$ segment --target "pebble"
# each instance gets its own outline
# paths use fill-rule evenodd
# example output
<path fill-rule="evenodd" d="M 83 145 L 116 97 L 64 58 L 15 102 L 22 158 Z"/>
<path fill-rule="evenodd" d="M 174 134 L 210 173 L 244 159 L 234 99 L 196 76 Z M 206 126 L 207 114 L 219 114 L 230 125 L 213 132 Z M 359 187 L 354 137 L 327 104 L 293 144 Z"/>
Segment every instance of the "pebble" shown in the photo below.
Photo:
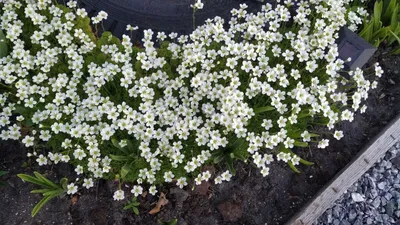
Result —
<path fill-rule="evenodd" d="M 372 203 L 372 205 L 376 208 L 378 208 L 379 207 L 381 202 L 379 197 L 377 197 L 377 199 L 376 197 Z"/>
<path fill-rule="evenodd" d="M 378 184 L 378 188 L 382 190 L 384 190 L 386 186 L 386 182 L 381 182 L 379 183 Z"/>
<path fill-rule="evenodd" d="M 365 199 L 361 194 L 357 193 L 352 193 L 351 196 L 354 202 L 361 202 L 365 201 Z"/>
<path fill-rule="evenodd" d="M 372 225 L 378 224 L 385 225 L 390 225 L 395 224 L 400 225 L 400 164 L 400 140 L 389 149 L 385 156 L 380 160 L 370 169 L 354 184 L 347 190 L 343 196 L 336 201 L 333 206 L 324 213 L 313 225 L 365 225 L 363 224 Z"/>

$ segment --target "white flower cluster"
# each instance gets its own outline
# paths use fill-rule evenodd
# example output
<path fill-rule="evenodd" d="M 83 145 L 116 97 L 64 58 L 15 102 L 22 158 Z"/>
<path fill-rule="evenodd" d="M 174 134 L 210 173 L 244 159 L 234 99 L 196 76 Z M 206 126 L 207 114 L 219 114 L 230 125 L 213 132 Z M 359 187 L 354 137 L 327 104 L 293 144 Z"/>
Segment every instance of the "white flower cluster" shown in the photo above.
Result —
<path fill-rule="evenodd" d="M 0 94 L 0 139 L 21 139 L 28 148 L 36 143 L 62 139 L 54 151 L 40 154 L 33 152 L 39 165 L 62 162 L 69 162 L 75 165 L 77 174 L 86 174 L 81 186 L 88 188 L 93 186 L 93 178 L 99 178 L 113 170 L 109 151 L 103 146 L 113 138 L 119 139 L 120 147 L 128 146 L 127 140 L 139 142 L 138 155 L 145 165 L 138 172 L 137 185 L 133 186 L 132 192 L 136 197 L 143 192 L 142 183 L 150 183 L 152 193 L 157 192 L 154 185 L 161 176 L 162 182 L 175 182 L 181 188 L 188 184 L 187 176 L 181 173 L 194 174 L 196 185 L 213 177 L 210 172 L 199 172 L 201 167 L 212 159 L 212 153 L 227 148 L 231 139 L 244 139 L 248 147 L 247 152 L 264 177 L 270 173 L 268 165 L 274 161 L 273 151 L 284 147 L 287 151 L 276 154 L 277 159 L 297 166 L 301 159 L 291 151 L 297 143 L 318 142 L 318 148 L 325 148 L 329 143 L 328 139 L 321 139 L 310 133 L 303 121 L 312 121 L 322 117 L 327 119 L 327 127 L 332 130 L 335 124 L 344 120 L 352 121 L 356 111 L 364 112 L 367 107 L 361 104 L 368 96 L 369 89 L 377 86 L 365 78 L 360 68 L 350 73 L 352 80 L 346 80 L 339 73 L 345 63 L 338 58 L 338 49 L 335 43 L 339 28 L 348 23 L 345 16 L 347 0 L 313 0 L 300 2 L 296 11 L 296 15 L 292 17 L 288 7 L 295 2 L 288 0 L 274 8 L 266 3 L 256 15 L 247 13 L 245 4 L 233 10 L 228 31 L 223 27 L 224 20 L 219 17 L 211 19 L 188 36 L 157 34 L 158 40 L 171 39 L 167 47 L 169 57 L 161 56 L 153 41 L 154 32 L 150 29 L 144 32 L 143 49 L 135 54 L 129 36 L 123 35 L 121 47 L 111 41 L 98 47 L 93 37 L 77 25 L 77 20 L 86 16 L 85 10 L 76 8 L 76 2 L 70 1 L 67 5 L 75 10 L 62 10 L 48 0 L 33 1 L 9 0 L 2 7 L 1 24 L 12 47 L 10 55 L 0 60 L 0 83 L 13 90 Z M 22 134 L 21 121 L 30 121 L 34 130 L 27 134 Z M 16 122 L 12 118 L 13 112 L 19 112 L 20 107 L 30 112 Z M 232 175 L 227 171 L 213 179 L 215 183 L 230 180 Z M 107 18 L 106 12 L 101 12 L 91 21 L 96 24 Z M 124 198 L 124 192 L 116 191 L 113 199 L 120 200 Z M 68 186 L 68 193 L 76 193 L 77 187 L 74 183 Z M 24 33 L 24 24 L 34 27 L 32 33 Z M 343 138 L 343 132 L 335 130 L 334 137 L 338 139 Z M 295 25 L 291 30 L 284 27 L 291 19 Z M 353 91 L 350 95 L 344 91 L 347 86 L 353 86 Z M 269 111 L 259 113 L 256 108 L 270 107 Z M 199 9 L 204 6 L 199 0 L 194 6 Z M 376 64 L 377 76 L 382 74 L 381 68 Z M 30 34 L 28 43 L 22 36 Z M 49 11 L 50 17 L 43 14 L 44 9 Z M 95 57 L 105 59 L 95 63 Z M 17 14 L 23 8 L 24 15 Z M 295 134 L 291 131 L 302 129 Z M 256 120 L 256 125 L 249 125 Z M 128 30 L 137 29 L 130 26 Z"/>

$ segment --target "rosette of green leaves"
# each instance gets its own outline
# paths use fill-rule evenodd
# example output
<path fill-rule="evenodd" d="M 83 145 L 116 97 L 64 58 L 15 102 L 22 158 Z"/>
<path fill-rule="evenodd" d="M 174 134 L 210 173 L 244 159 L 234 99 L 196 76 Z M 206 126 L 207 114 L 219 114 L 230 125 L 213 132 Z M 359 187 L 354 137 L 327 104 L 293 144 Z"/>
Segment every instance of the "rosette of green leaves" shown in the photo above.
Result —
<path fill-rule="evenodd" d="M 59 184 L 57 184 L 51 181 L 39 173 L 38 172 L 34 172 L 35 177 L 25 174 L 18 174 L 17 176 L 23 180 L 24 181 L 32 183 L 37 185 L 41 187 L 40 189 L 32 190 L 31 193 L 42 194 L 43 198 L 36 204 L 31 213 L 32 217 L 34 217 L 46 203 L 55 197 L 60 196 L 62 196 L 65 192 L 66 194 L 67 186 L 67 182 L 68 182 L 67 178 L 63 178 L 61 179 Z"/>

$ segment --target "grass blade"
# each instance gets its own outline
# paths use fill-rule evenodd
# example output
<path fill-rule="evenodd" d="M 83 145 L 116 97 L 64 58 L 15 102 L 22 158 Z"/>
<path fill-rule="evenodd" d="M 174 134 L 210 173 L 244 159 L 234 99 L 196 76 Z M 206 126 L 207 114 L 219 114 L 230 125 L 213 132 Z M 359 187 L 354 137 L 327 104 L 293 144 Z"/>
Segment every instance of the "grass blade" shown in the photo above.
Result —
<path fill-rule="evenodd" d="M 2 58 L 8 55 L 8 47 L 6 42 L 6 38 L 2 30 L 0 28 L 0 58 Z"/>

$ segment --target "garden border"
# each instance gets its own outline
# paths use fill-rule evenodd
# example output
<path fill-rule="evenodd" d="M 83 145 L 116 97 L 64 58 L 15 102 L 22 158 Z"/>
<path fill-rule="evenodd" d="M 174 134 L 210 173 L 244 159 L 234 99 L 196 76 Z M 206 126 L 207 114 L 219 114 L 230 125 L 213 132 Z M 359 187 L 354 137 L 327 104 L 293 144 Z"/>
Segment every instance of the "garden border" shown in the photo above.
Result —
<path fill-rule="evenodd" d="M 348 164 L 324 187 L 317 193 L 313 199 L 309 201 L 306 205 L 287 222 L 286 225 L 310 225 L 314 222 L 352 185 L 386 153 L 388 149 L 400 139 L 400 115 L 398 115 L 377 135 L 366 144 L 364 148 L 356 155 L 352 161 Z"/>

